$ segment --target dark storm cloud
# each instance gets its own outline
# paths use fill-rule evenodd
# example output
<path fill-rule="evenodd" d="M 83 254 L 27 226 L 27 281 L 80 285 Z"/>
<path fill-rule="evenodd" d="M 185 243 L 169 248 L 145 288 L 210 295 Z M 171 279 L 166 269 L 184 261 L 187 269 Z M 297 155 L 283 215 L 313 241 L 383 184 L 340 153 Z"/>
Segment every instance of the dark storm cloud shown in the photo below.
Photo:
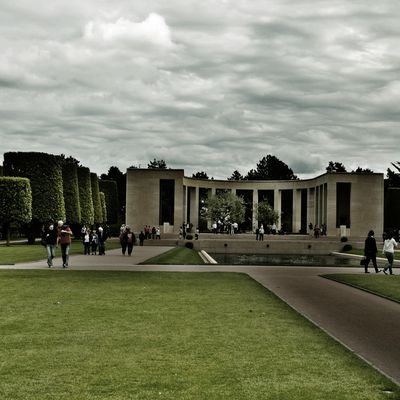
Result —
<path fill-rule="evenodd" d="M 400 6 L 394 1 L 334 1 L 302 0 L 297 2 L 208 0 L 201 2 L 186 0 L 135 2 L 120 0 L 111 4 L 107 1 L 86 2 L 57 0 L 39 6 L 27 0 L 0 5 L 0 134 L 3 151 L 34 150 L 70 154 L 98 173 L 105 172 L 112 164 L 124 169 L 131 165 L 147 166 L 149 159 L 164 158 L 171 167 L 186 169 L 187 175 L 202 169 L 215 178 L 226 178 L 237 168 L 243 175 L 267 154 L 274 154 L 288 164 L 297 175 L 307 177 L 323 172 L 329 160 L 343 162 L 350 170 L 360 165 L 383 173 L 398 157 L 395 145 L 399 128 L 400 78 L 399 29 Z"/>

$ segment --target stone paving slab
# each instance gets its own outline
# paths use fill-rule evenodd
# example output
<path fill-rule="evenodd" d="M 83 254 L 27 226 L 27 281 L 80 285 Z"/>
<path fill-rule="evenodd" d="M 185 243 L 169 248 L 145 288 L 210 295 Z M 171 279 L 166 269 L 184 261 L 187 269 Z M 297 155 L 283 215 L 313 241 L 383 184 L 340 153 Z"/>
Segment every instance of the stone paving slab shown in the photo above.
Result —
<path fill-rule="evenodd" d="M 199 266 L 165 265 L 136 265 L 144 260 L 167 251 L 170 247 L 143 246 L 135 248 L 131 257 L 123 256 L 119 249 L 108 251 L 105 256 L 70 256 L 70 270 L 103 270 L 205 272 L 239 272 L 246 273 L 265 287 L 273 292 L 301 314 L 312 321 L 322 329 L 400 385 L 400 304 L 348 286 L 320 277 L 321 274 L 340 273 L 363 273 L 363 268 L 321 267 L 278 267 L 203 265 Z M 48 269 L 45 261 L 20 264 L 13 266 L 1 266 L 0 268 L 27 269 Z"/>

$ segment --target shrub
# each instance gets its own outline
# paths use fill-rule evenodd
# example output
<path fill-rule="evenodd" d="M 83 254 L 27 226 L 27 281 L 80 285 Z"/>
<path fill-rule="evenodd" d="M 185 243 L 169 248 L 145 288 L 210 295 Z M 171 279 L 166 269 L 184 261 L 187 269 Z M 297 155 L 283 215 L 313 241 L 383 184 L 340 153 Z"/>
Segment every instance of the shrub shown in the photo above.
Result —
<path fill-rule="evenodd" d="M 346 236 L 342 236 L 344 237 L 341 237 L 340 241 L 343 242 L 347 242 L 348 240 L 348 238 Z"/>
<path fill-rule="evenodd" d="M 342 252 L 347 252 L 352 250 L 352 245 L 348 244 L 345 244 L 342 249 Z"/>
<path fill-rule="evenodd" d="M 10 237 L 10 223 L 26 223 L 30 221 L 32 217 L 32 194 L 29 180 L 27 178 L 9 177 L 0 177 L 0 221 L 2 222 L 8 246 Z"/>
<path fill-rule="evenodd" d="M 62 170 L 61 157 L 45 153 L 33 152 L 9 152 L 4 154 L 4 175 L 9 176 L 25 177 L 29 179 L 32 193 L 32 219 L 36 220 L 43 223 L 60 219 L 65 220 L 65 209 L 63 193 Z"/>
<path fill-rule="evenodd" d="M 105 196 L 103 192 L 99 192 L 100 198 L 101 207 L 102 211 L 102 223 L 106 223 L 107 221 L 107 212 L 106 205 Z"/>
<path fill-rule="evenodd" d="M 117 183 L 112 180 L 99 180 L 99 187 L 100 191 L 104 193 L 105 198 L 107 222 L 109 224 L 118 224 L 118 212 L 119 208 L 118 195 Z"/>
<path fill-rule="evenodd" d="M 94 225 L 94 213 L 92 197 L 91 182 L 90 171 L 88 167 L 79 166 L 77 169 L 79 188 L 79 195 L 81 210 L 81 224 Z"/>
<path fill-rule="evenodd" d="M 185 245 L 185 247 L 189 249 L 193 249 L 194 246 L 192 242 L 186 242 Z"/>
<path fill-rule="evenodd" d="M 95 224 L 99 224 L 103 223 L 103 219 L 102 212 L 100 195 L 98 179 L 98 177 L 96 173 L 90 173 L 91 184 L 92 198 L 94 214 L 94 222 Z"/>
<path fill-rule="evenodd" d="M 187 240 L 193 240 L 193 235 L 189 234 L 187 234 L 186 237 Z"/>
<path fill-rule="evenodd" d="M 66 220 L 70 224 L 81 224 L 81 211 L 79 193 L 79 187 L 77 171 L 78 163 L 77 161 L 71 158 L 68 158 L 63 161 L 62 170 L 63 184 L 64 200 L 65 204 Z"/>

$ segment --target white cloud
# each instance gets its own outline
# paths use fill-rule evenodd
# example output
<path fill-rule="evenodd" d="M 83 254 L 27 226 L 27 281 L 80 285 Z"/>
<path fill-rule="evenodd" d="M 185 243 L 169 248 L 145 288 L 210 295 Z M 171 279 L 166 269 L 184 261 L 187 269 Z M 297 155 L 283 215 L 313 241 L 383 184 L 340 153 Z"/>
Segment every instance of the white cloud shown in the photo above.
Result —
<path fill-rule="evenodd" d="M 84 29 L 84 38 L 90 41 L 94 41 L 111 45 L 115 42 L 124 42 L 128 44 L 150 44 L 167 47 L 172 46 L 171 32 L 163 17 L 155 13 L 150 13 L 146 19 L 141 22 L 137 22 L 121 17 L 114 22 L 110 22 L 102 20 L 93 20 L 87 23 Z"/>

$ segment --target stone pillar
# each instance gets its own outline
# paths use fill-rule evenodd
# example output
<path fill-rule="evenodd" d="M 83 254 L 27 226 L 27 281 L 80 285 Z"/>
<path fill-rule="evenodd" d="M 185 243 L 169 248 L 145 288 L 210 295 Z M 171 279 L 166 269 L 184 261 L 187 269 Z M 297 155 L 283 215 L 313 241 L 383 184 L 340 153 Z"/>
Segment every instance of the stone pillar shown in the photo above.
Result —
<path fill-rule="evenodd" d="M 190 201 L 189 197 L 189 193 L 188 193 L 190 188 L 187 186 L 185 186 L 183 187 L 184 191 L 184 197 L 183 212 L 182 221 L 179 222 L 179 227 L 184 221 L 186 224 L 187 220 L 187 215 L 188 205 L 188 201 Z"/>
<path fill-rule="evenodd" d="M 252 216 L 252 222 L 253 232 L 258 226 L 259 222 L 256 216 L 256 211 L 258 203 L 258 191 L 257 189 L 253 189 Z"/>
<path fill-rule="evenodd" d="M 277 225 L 277 229 L 280 230 L 281 228 L 281 191 L 278 189 L 274 189 L 274 210 L 278 212 L 279 216 L 279 219 L 276 225 Z"/>
<path fill-rule="evenodd" d="M 292 225 L 293 231 L 294 233 L 298 233 L 300 231 L 301 227 L 301 190 L 299 190 L 293 189 L 293 210 Z"/>
<path fill-rule="evenodd" d="M 191 188 L 190 195 L 190 221 L 193 225 L 193 233 L 199 224 L 199 217 L 198 219 L 199 211 L 199 188 L 197 187 L 193 187 L 195 188 Z"/>

